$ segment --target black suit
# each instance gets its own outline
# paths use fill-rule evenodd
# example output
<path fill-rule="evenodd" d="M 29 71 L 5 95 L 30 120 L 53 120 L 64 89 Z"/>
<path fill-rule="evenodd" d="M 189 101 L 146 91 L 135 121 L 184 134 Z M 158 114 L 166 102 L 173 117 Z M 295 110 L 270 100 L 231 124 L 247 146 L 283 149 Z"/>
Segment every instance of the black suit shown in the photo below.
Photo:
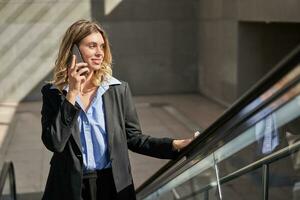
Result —
<path fill-rule="evenodd" d="M 54 200 L 65 199 L 80 200 L 81 191 L 83 162 L 82 157 L 80 136 L 77 119 L 80 112 L 80 108 L 77 104 L 74 106 L 65 99 L 65 95 L 60 93 L 58 89 L 50 89 L 51 85 L 47 84 L 42 89 L 43 98 L 42 115 L 42 141 L 49 150 L 53 152 L 53 156 L 50 162 L 51 166 L 43 198 L 45 200 Z M 115 185 L 118 192 L 125 188 L 132 183 L 132 178 L 128 152 L 128 148 L 135 152 L 159 158 L 171 159 L 176 157 L 177 153 L 172 150 L 172 139 L 168 138 L 155 138 L 141 134 L 140 126 L 130 90 L 127 83 L 124 82 L 120 85 L 111 85 L 103 96 L 106 127 L 109 142 L 108 146 Z"/>

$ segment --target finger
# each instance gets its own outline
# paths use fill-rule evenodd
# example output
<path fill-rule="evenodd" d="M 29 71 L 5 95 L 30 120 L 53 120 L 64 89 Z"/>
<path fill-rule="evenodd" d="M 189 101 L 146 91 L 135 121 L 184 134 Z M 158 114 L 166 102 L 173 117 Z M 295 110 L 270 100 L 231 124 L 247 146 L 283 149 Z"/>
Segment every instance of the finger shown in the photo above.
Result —
<path fill-rule="evenodd" d="M 71 70 L 77 72 L 82 68 L 87 66 L 87 63 L 76 63 L 74 68 Z"/>
<path fill-rule="evenodd" d="M 195 138 L 199 136 L 201 134 L 199 133 L 201 132 L 197 131 L 195 132 L 193 137 Z"/>
<path fill-rule="evenodd" d="M 84 83 L 86 81 L 86 77 L 84 76 L 79 76 L 78 80 L 80 83 Z M 80 91 L 82 89 L 81 87 Z M 82 85 L 81 84 L 81 86 L 82 86 Z"/>
<path fill-rule="evenodd" d="M 86 67 L 81 67 L 83 68 L 79 68 L 77 72 L 77 73 L 79 76 L 83 76 L 84 74 L 88 74 L 89 73 L 89 69 Z"/>
<path fill-rule="evenodd" d="M 84 62 L 79 62 L 81 63 L 76 63 L 77 68 L 81 67 L 85 67 L 89 65 L 88 64 Z"/>
<path fill-rule="evenodd" d="M 72 60 L 71 64 L 70 69 L 74 69 L 76 65 L 76 56 L 74 55 L 72 55 Z"/>

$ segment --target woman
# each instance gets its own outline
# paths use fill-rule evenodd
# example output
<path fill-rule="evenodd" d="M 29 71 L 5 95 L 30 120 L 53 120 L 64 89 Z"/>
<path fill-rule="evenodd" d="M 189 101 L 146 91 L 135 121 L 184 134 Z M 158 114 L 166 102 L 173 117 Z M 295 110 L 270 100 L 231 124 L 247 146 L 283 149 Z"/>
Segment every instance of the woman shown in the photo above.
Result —
<path fill-rule="evenodd" d="M 141 130 L 129 87 L 127 83 L 118 80 L 112 76 L 111 64 L 112 58 L 107 37 L 102 28 L 94 22 L 80 19 L 68 28 L 62 40 L 55 65 L 53 81 L 42 88 L 43 100 L 42 113 L 42 140 L 44 144 L 53 154 L 50 164 L 51 164 L 43 199 L 47 200 L 70 199 L 74 200 L 113 199 L 135 199 L 135 194 L 128 154 L 128 148 L 135 152 L 159 158 L 172 159 L 176 157 L 179 150 L 188 145 L 192 139 L 180 140 L 175 140 L 168 138 L 155 138 L 141 134 Z M 84 62 L 76 63 L 76 56 L 70 52 L 74 45 L 78 46 Z"/>

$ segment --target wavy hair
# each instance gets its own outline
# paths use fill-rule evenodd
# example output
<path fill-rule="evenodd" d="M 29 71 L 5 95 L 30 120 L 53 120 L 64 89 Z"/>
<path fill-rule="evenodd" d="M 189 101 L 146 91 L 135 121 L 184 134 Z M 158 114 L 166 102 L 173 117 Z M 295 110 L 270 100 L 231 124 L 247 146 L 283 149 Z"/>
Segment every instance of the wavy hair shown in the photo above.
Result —
<path fill-rule="evenodd" d="M 99 70 L 95 71 L 92 78 L 92 82 L 95 86 L 99 86 L 107 77 L 112 75 L 112 67 L 111 69 L 112 61 L 112 57 L 111 53 L 108 39 L 106 34 L 100 25 L 95 22 L 82 19 L 77 21 L 70 26 L 65 33 L 62 39 L 59 49 L 58 55 L 55 64 L 52 83 L 61 91 L 68 83 L 68 79 L 67 70 L 69 64 L 72 58 L 72 48 L 74 44 L 79 45 L 80 41 L 92 33 L 99 32 L 102 36 L 104 40 L 104 56 L 103 61 Z"/>

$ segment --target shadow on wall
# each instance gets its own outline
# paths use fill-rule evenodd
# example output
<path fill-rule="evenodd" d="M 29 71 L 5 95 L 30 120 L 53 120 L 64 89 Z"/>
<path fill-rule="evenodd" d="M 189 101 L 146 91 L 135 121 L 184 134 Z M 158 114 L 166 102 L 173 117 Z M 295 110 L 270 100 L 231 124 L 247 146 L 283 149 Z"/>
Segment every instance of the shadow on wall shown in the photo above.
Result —
<path fill-rule="evenodd" d="M 24 48 L 19 50 L 17 59 L 14 59 L 10 62 L 6 63 L 6 65 L 2 66 L 2 70 L 0 75 L 0 79 L 3 85 L 7 85 L 6 91 L 14 91 L 20 84 L 19 80 L 23 80 L 26 79 L 27 71 L 35 71 L 34 69 L 40 64 L 40 60 L 30 66 L 29 69 L 24 69 L 24 65 L 21 63 L 26 60 L 35 49 L 40 45 L 37 45 L 51 33 L 50 29 L 53 27 L 47 27 L 44 31 L 40 33 L 35 36 L 35 40 L 33 40 Z M 19 30 L 16 33 L 12 33 L 13 37 L 10 37 L 6 42 L 1 45 L 0 55 L 0 59 L 11 56 L 9 54 L 14 51 L 15 46 L 11 44 L 17 44 L 22 42 L 24 35 L 29 34 L 34 29 L 35 23 L 32 23 L 24 26 Z M 21 4 L 15 12 L 10 15 L 6 16 L 5 23 L 14 23 L 15 20 L 24 14 L 31 5 L 29 1 L 28 3 Z M 52 5 L 46 4 L 37 11 L 30 20 L 33 22 L 35 22 L 42 18 L 48 14 L 50 9 Z M 27 70 L 23 74 L 23 76 L 17 79 L 14 73 L 19 66 L 23 70 Z M 44 53 L 51 54 L 52 50 L 51 45 L 49 49 L 45 49 Z M 9 26 L 5 28 L 0 29 L 0 37 L 4 33 Z M 0 10 L 0 11 L 7 6 L 9 1 L 5 1 Z M 63 19 L 66 15 L 64 14 L 59 16 Z M 6 84 L 7 81 L 10 84 Z M 0 100 L 6 100 L 1 98 Z"/>
<path fill-rule="evenodd" d="M 0 102 L 19 102 L 20 100 L 35 99 L 31 96 L 33 89 L 29 94 L 28 92 L 37 85 L 40 81 L 51 69 L 52 58 L 57 50 L 57 42 L 56 37 L 61 27 L 68 21 L 74 18 L 74 12 L 78 13 L 78 17 L 83 16 L 87 16 L 83 6 L 81 6 L 80 0 L 75 0 L 67 4 L 56 1 L 52 3 L 37 3 L 33 1 L 20 2 L 12 3 L 6 0 L 1 6 L 1 25 L 0 36 L 5 37 L 5 40 L 1 40 L 0 49 L 0 59 L 3 63 L 1 67 L 0 79 L 1 85 L 6 85 L 0 92 Z M 83 12 L 77 12 L 79 8 Z M 55 10 L 56 15 L 52 15 Z M 7 12 L 3 13 L 4 9 Z"/>
<path fill-rule="evenodd" d="M 32 101 L 40 101 L 42 100 L 41 89 L 48 81 L 52 80 L 52 72 L 51 72 L 30 91 L 26 97 L 22 100 L 23 102 Z"/>
<path fill-rule="evenodd" d="M 197 80 L 198 76 L 197 63 L 198 48 L 197 47 L 197 21 L 196 16 L 197 6 L 193 0 L 181 1 L 166 0 L 164 1 L 154 0 L 150 1 L 146 0 L 116 0 L 112 1 L 100 0 L 91 0 L 91 16 L 101 24 L 107 32 L 111 45 L 113 57 L 113 70 L 114 76 L 129 83 L 134 94 L 142 95 L 180 93 L 193 93 L 197 92 Z M 30 93 L 24 100 L 40 100 L 40 89 L 46 80 L 50 80 L 52 75 L 48 75 L 46 79 L 40 82 Z M 114 4 L 104 6 L 106 2 L 116 2 Z"/>

